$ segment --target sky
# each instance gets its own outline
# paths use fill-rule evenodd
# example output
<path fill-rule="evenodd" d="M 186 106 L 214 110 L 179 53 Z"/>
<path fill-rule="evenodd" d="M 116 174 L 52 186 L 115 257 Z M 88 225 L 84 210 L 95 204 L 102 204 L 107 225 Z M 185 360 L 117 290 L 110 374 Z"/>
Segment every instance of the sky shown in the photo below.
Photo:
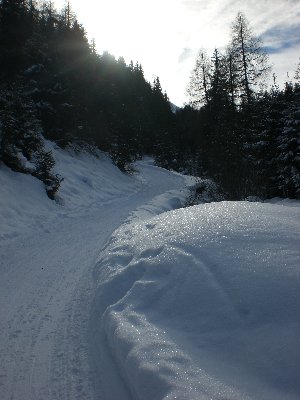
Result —
<path fill-rule="evenodd" d="M 262 38 L 264 45 L 268 51 L 273 69 L 277 76 L 279 85 L 286 81 L 287 73 L 292 79 L 300 57 L 300 0 L 114 0 L 73 0 L 71 3 L 80 23 L 84 26 L 90 39 L 95 38 L 98 52 L 101 53 L 106 50 L 117 57 L 123 56 L 128 64 L 132 60 L 141 64 L 144 70 L 146 79 L 152 81 L 155 76 L 159 76 L 162 87 L 167 93 L 171 101 L 176 105 L 181 106 L 188 101 L 185 92 L 199 49 L 206 48 L 210 55 L 215 47 L 219 49 L 225 48 L 229 41 L 232 22 L 239 11 L 243 12 L 246 16 L 254 33 Z M 55 0 L 58 10 L 64 5 L 65 0 Z"/>

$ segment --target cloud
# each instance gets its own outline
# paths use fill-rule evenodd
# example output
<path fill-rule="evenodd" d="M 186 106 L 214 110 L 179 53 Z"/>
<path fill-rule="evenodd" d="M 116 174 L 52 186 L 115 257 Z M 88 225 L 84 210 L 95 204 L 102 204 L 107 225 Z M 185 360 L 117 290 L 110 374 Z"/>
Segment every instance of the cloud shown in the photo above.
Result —
<path fill-rule="evenodd" d="M 181 63 L 193 56 L 194 53 L 192 49 L 187 47 L 183 48 L 181 53 L 178 58 L 178 62 Z"/>
<path fill-rule="evenodd" d="M 285 50 L 291 48 L 295 48 L 300 45 L 300 34 L 299 36 L 300 28 L 300 23 L 290 26 L 275 26 L 266 30 L 262 35 L 262 39 L 266 44 L 265 49 L 268 53 L 273 54 L 280 53 Z"/>
<path fill-rule="evenodd" d="M 209 8 L 210 5 L 208 1 L 202 0 L 182 0 L 182 3 L 184 7 L 193 12 L 200 12 Z"/>

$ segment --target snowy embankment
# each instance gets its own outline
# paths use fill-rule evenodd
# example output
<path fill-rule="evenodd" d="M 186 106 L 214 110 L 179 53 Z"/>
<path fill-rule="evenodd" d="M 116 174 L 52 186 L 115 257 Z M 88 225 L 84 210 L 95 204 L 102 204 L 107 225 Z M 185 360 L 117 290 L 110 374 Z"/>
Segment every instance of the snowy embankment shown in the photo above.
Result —
<path fill-rule="evenodd" d="M 114 233 L 103 252 L 93 275 L 98 281 L 97 297 L 94 307 L 98 317 L 98 326 L 94 327 L 95 333 L 100 341 L 106 340 L 112 355 L 128 388 L 128 398 L 144 400 L 173 399 L 188 400 L 205 399 L 254 399 L 267 400 L 298 399 L 300 395 L 299 367 L 300 363 L 300 245 L 299 236 L 300 208 L 295 203 L 269 204 L 238 202 L 223 202 L 196 206 L 165 213 L 150 219 L 141 213 L 142 221 L 124 224 Z M 118 399 L 117 394 L 111 396 L 113 383 L 108 380 L 106 399 Z"/>
<path fill-rule="evenodd" d="M 181 207 L 188 193 L 186 188 L 194 184 L 194 179 L 169 172 L 160 168 L 153 166 L 153 160 L 149 159 L 136 163 L 138 172 L 132 176 L 124 174 L 113 165 L 109 157 L 98 150 L 94 156 L 86 151 L 62 150 L 51 142 L 47 142 L 47 149 L 52 151 L 56 162 L 55 172 L 60 174 L 64 179 L 58 194 L 58 204 L 48 199 L 42 182 L 32 176 L 13 172 L 4 165 L 0 165 L 0 183 L 1 187 L 0 206 L 0 239 L 14 238 L 29 228 L 34 230 L 47 222 L 66 216 L 84 214 L 88 210 L 95 209 L 121 200 L 125 202 L 137 194 L 138 198 L 143 192 L 145 195 L 145 203 L 157 195 L 164 195 L 166 209 L 173 206 Z M 160 177 L 162 182 L 155 180 Z M 137 205 L 141 205 L 138 200 Z"/>

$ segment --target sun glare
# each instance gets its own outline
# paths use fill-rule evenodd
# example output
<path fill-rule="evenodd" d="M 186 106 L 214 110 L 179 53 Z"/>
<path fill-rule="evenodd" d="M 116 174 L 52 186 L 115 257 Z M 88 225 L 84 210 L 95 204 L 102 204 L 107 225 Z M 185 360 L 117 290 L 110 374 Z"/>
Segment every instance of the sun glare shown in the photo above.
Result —
<path fill-rule="evenodd" d="M 71 0 L 71 5 L 79 20 L 86 29 L 89 39 L 95 38 L 97 50 L 101 54 L 105 49 L 116 57 L 123 56 L 128 64 L 131 60 L 139 63 L 143 66 L 147 80 L 152 80 L 154 76 L 159 75 L 163 86 L 173 98 L 177 97 L 176 92 L 183 94 L 185 83 L 180 84 L 178 89 L 176 85 L 182 79 L 178 76 L 184 74 L 188 77 L 189 69 L 182 71 L 177 65 L 179 57 L 185 45 L 185 22 L 184 11 L 181 0 L 111 0 L 107 1 L 81 0 Z M 58 10 L 64 6 L 66 0 L 55 0 Z"/>
<path fill-rule="evenodd" d="M 164 41 L 168 43 L 167 51 L 172 49 L 173 45 L 169 35 L 172 30 L 172 25 L 176 23 L 178 15 L 175 11 L 178 0 L 166 0 L 162 2 L 158 0 L 147 1 L 135 0 L 119 0 L 101 1 L 97 2 L 90 0 L 86 0 L 83 5 L 83 0 L 73 0 L 71 3 L 80 20 L 86 28 L 90 37 L 94 37 L 99 51 L 107 50 L 116 56 L 123 56 L 127 59 L 147 59 L 152 52 L 156 47 L 156 53 L 159 57 L 162 51 L 160 50 Z M 56 2 L 58 7 L 62 7 L 63 3 L 61 0 Z"/>
<path fill-rule="evenodd" d="M 93 29 L 98 39 L 98 44 L 99 48 L 105 48 L 117 55 L 122 55 L 126 58 L 134 58 L 138 57 L 147 58 L 148 54 L 152 53 L 152 49 L 156 47 L 159 53 L 159 49 L 164 38 L 168 33 L 169 27 L 168 18 L 161 6 L 158 9 L 158 1 L 146 2 L 138 0 L 131 0 L 127 1 L 117 0 L 106 2 L 101 2 L 97 4 L 96 13 L 99 17 L 93 16 Z"/>

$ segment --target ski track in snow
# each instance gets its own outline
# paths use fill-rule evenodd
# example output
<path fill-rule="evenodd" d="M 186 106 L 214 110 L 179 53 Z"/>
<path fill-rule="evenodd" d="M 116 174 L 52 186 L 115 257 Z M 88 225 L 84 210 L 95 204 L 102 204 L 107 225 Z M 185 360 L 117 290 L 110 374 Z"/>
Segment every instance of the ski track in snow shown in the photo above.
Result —
<path fill-rule="evenodd" d="M 0 287 L 0 400 L 77 400 L 102 399 L 106 392 L 105 384 L 110 386 L 109 400 L 126 400 L 127 390 L 117 368 L 113 364 L 110 353 L 103 347 L 99 358 L 93 345 L 94 338 L 90 322 L 96 316 L 91 314 L 91 306 L 95 287 L 92 272 L 103 247 L 114 230 L 129 218 L 134 218 L 133 211 L 137 208 L 168 191 L 186 187 L 186 178 L 155 167 L 144 162 L 144 173 L 139 181 L 129 193 L 120 193 L 116 199 L 116 189 L 112 190 L 112 198 L 101 203 L 87 204 L 87 207 L 78 207 L 69 212 L 62 209 L 56 217 L 50 216 L 44 220 L 37 226 L 18 236 L 12 235 L 0 242 L 0 270 L 1 274 Z M 103 368 L 110 372 L 113 381 L 101 383 L 101 372 Z M 183 189 L 182 199 L 186 193 Z M 94 345 L 100 341 L 98 337 Z"/>

